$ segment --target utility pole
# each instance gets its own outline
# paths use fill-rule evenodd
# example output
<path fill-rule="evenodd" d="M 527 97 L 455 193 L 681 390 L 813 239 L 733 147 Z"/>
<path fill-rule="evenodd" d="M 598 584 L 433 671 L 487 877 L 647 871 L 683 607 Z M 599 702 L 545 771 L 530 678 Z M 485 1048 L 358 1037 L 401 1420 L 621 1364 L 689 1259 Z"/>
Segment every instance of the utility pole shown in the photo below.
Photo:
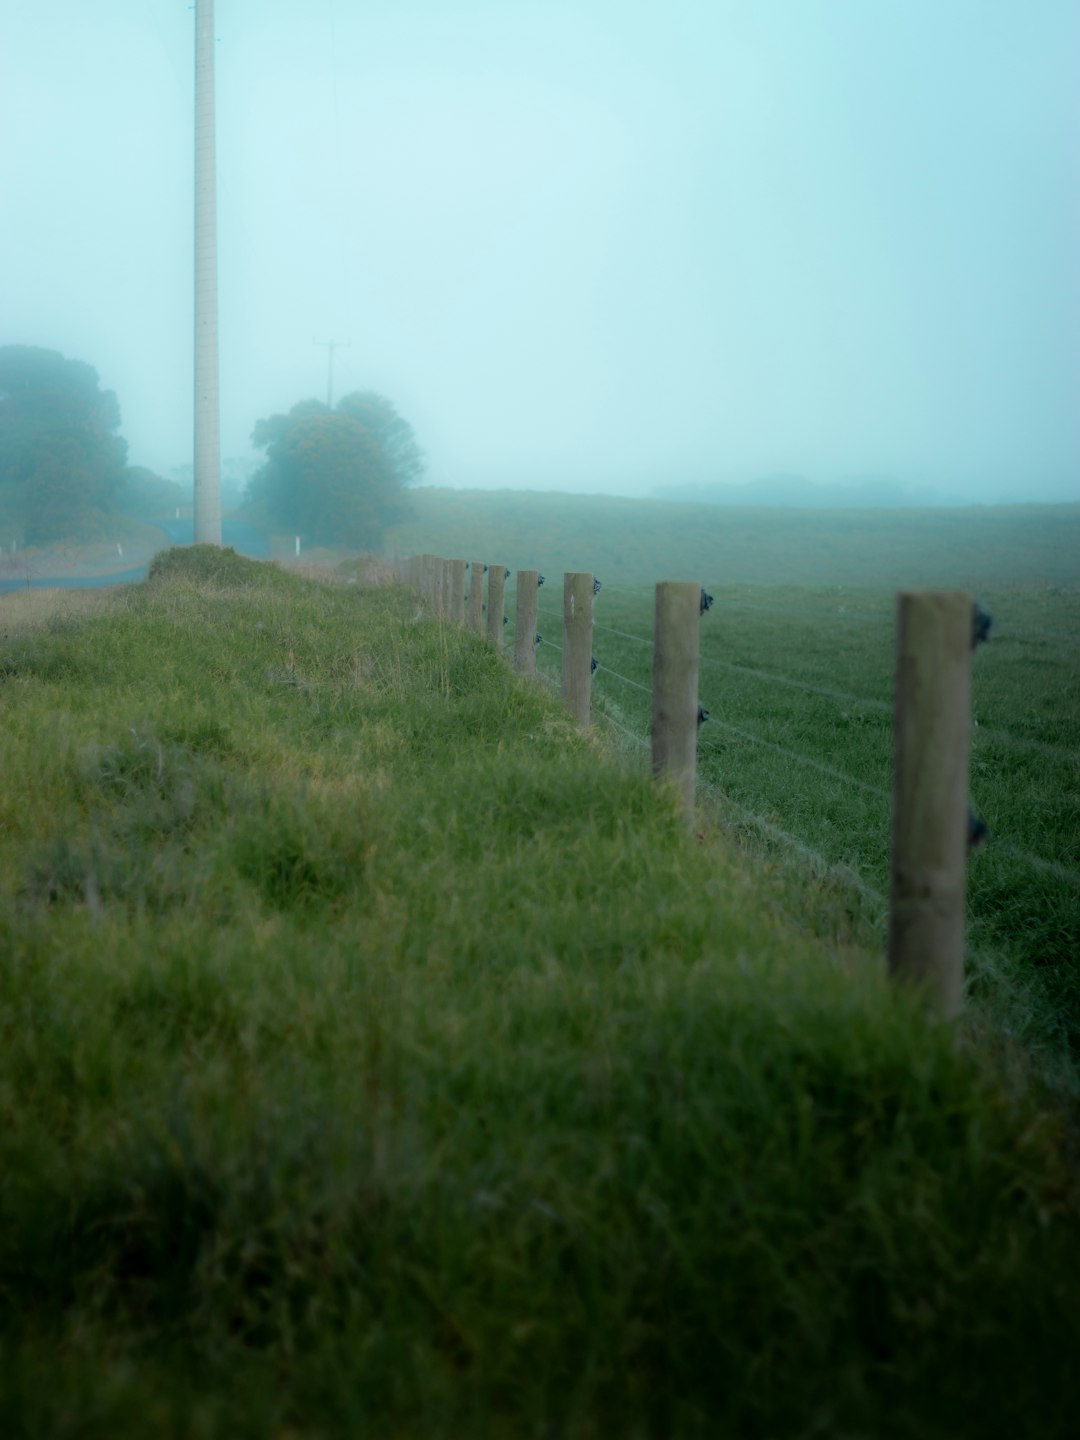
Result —
<path fill-rule="evenodd" d="M 194 542 L 221 545 L 220 442 L 217 274 L 214 60 L 215 42 L 213 0 L 195 0 L 195 156 L 194 219 Z"/>
<path fill-rule="evenodd" d="M 341 342 L 333 339 L 321 342 L 313 339 L 313 345 L 328 348 L 328 354 L 327 409 L 333 409 L 333 374 L 334 352 L 336 348 L 346 348 L 351 345 L 351 341 Z"/>

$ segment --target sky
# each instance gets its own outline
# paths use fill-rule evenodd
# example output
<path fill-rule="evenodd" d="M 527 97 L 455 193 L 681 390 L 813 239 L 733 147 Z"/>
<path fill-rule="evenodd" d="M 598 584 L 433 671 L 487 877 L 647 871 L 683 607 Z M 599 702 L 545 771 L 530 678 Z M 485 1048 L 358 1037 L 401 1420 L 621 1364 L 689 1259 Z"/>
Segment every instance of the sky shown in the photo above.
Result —
<path fill-rule="evenodd" d="M 398 405 L 428 456 L 427 484 L 646 494 L 666 486 L 744 483 L 781 472 L 832 484 L 885 476 L 931 499 L 973 501 L 1080 499 L 1080 4 L 1075 0 L 298 0 L 218 0 L 215 6 L 222 456 L 255 460 L 249 439 L 255 420 L 327 392 L 328 340 L 334 340 L 334 393 L 374 388 Z M 0 0 L 0 344 L 40 345 L 89 362 L 119 397 L 130 461 L 169 474 L 192 459 L 193 8 L 184 0 Z"/>

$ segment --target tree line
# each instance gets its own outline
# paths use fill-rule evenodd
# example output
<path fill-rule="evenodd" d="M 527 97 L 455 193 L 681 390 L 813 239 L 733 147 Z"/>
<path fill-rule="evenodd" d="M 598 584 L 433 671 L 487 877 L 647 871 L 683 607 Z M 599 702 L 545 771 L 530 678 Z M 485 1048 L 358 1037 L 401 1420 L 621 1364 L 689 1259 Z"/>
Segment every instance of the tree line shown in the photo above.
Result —
<path fill-rule="evenodd" d="M 38 346 L 0 346 L 0 501 L 9 513 L 21 515 L 26 545 L 100 537 L 117 510 L 147 514 L 170 506 L 177 489 L 145 469 L 127 465 L 127 443 L 120 434 L 120 406 L 114 391 L 102 389 L 97 371 L 87 363 Z M 340 544 L 359 549 L 377 548 L 386 527 L 408 514 L 403 491 L 422 477 L 426 465 L 412 428 L 388 398 L 367 390 L 345 395 L 333 409 L 316 400 L 304 400 L 285 413 L 257 420 L 251 440 L 266 460 L 249 482 L 245 497 L 255 515 L 268 527 L 306 536 L 311 543 Z"/>

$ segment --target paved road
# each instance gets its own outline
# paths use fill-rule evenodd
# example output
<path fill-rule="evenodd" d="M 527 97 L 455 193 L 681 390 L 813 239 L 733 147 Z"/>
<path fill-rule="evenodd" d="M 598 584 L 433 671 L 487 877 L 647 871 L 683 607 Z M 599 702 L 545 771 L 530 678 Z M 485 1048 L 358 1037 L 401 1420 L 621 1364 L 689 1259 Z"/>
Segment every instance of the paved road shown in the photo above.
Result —
<path fill-rule="evenodd" d="M 128 583 L 136 583 L 146 578 L 148 566 L 143 566 L 96 576 L 43 578 L 39 577 L 0 579 L 0 594 L 29 589 L 60 588 L 98 588 Z M 228 519 L 222 521 L 222 543 L 251 558 L 264 559 L 270 557 L 269 542 L 264 533 L 247 523 Z M 178 546 L 193 544 L 193 519 L 187 519 L 154 522 L 163 532 L 169 545 Z"/>

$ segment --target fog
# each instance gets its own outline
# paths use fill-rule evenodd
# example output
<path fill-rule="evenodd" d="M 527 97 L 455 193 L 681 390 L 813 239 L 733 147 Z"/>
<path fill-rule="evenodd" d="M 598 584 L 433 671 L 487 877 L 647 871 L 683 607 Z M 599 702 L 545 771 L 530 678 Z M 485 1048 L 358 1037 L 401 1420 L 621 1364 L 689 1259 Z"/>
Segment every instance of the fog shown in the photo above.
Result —
<path fill-rule="evenodd" d="M 326 391 L 328 349 L 312 342 L 334 340 L 334 389 L 383 391 L 412 424 L 429 458 L 427 484 L 641 493 L 796 476 L 834 488 L 873 478 L 917 497 L 951 501 L 1080 499 L 1080 147 L 1080 7 L 1072 0 L 516 0 L 216 0 L 222 454 L 235 465 L 247 457 L 254 420 Z M 0 344 L 42 345 L 90 362 L 119 397 L 130 460 L 168 475 L 191 460 L 193 11 L 179 0 L 4 0 L 0 13 Z"/>

